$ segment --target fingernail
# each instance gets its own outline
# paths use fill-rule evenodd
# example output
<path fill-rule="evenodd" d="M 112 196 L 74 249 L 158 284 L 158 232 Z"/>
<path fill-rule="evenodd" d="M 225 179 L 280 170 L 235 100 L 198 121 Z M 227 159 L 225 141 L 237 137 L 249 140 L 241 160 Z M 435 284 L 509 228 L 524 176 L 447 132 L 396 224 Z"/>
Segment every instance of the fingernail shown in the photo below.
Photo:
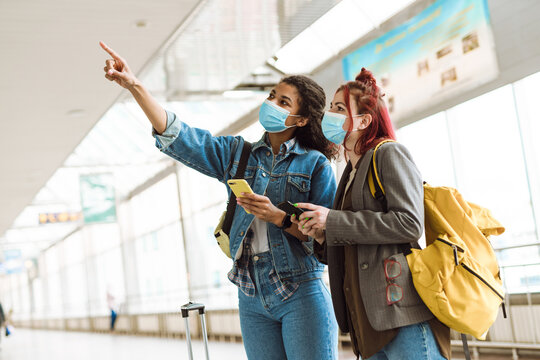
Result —
<path fill-rule="evenodd" d="M 296 207 L 298 207 L 298 204 L 296 203 L 293 205 Z"/>
<path fill-rule="evenodd" d="M 302 226 L 302 229 L 304 229 L 304 226 Z"/>
<path fill-rule="evenodd" d="M 112 75 L 113 73 L 112 69 L 111 71 L 110 69 L 108 72 L 108 75 Z"/>
<path fill-rule="evenodd" d="M 295 214 L 293 214 L 292 213 L 291 218 L 294 218 L 295 216 Z"/>

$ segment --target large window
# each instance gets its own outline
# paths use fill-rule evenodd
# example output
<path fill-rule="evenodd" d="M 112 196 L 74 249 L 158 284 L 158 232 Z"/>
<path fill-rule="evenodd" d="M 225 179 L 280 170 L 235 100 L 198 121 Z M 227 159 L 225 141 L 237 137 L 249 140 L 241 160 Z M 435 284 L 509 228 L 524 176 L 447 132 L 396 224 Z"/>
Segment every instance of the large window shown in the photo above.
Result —
<path fill-rule="evenodd" d="M 454 163 L 448 128 L 447 119 L 444 112 L 442 112 L 407 126 L 398 130 L 398 141 L 402 142 L 408 146 L 409 150 L 413 153 L 415 162 L 420 170 L 424 180 L 433 186 L 445 185 L 455 187 L 455 179 Z"/>
<path fill-rule="evenodd" d="M 119 246 L 120 242 L 120 230 L 118 224 L 114 223 L 112 224 L 98 224 L 87 226 L 83 229 L 83 235 L 87 258 L 86 262 L 88 289 L 89 308 L 91 315 L 103 315 L 108 313 L 107 302 L 107 292 L 112 291 L 119 298 L 124 298 L 124 275 L 123 271 L 121 251 Z"/>
<path fill-rule="evenodd" d="M 236 297 L 230 294 L 236 294 L 236 288 L 228 281 L 227 274 L 231 267 L 231 261 L 221 251 L 217 245 L 213 232 L 222 213 L 226 209 L 227 193 L 225 185 L 214 179 L 183 166 L 180 172 L 181 196 L 183 215 L 182 222 L 184 226 L 186 235 L 190 234 L 187 244 L 187 255 L 189 263 L 191 293 L 191 297 L 197 301 L 204 302 L 209 307 L 234 307 L 237 303 Z"/>
<path fill-rule="evenodd" d="M 540 266 L 540 251 L 538 233 L 538 215 L 534 210 L 540 206 L 539 187 L 539 150 L 533 139 L 537 139 L 539 135 L 538 119 L 540 112 L 534 104 L 533 93 L 540 91 L 540 76 L 534 75 L 513 85 L 508 85 L 398 130 L 398 139 L 410 149 L 425 179 L 433 185 L 446 185 L 458 188 L 467 200 L 489 208 L 506 229 L 505 233 L 491 238 L 492 244 L 496 250 L 505 283 L 509 292 L 540 291 L 540 278 L 536 275 Z"/>
<path fill-rule="evenodd" d="M 81 231 L 77 231 L 66 239 L 59 245 L 63 247 L 64 255 L 64 266 L 63 270 L 66 285 L 63 298 L 64 304 L 64 313 L 66 317 L 80 317 L 88 315 L 88 305 L 87 276 L 85 264 L 85 256 L 83 240 Z"/>
<path fill-rule="evenodd" d="M 127 222 L 125 226 L 131 226 L 131 232 L 125 244 L 125 253 L 132 256 L 123 256 L 126 263 L 126 269 L 131 269 L 129 274 L 127 300 L 130 312 L 159 312 L 174 311 L 178 309 L 178 304 L 188 301 L 187 276 L 184 251 L 184 242 L 181 226 L 176 174 L 171 174 L 165 178 L 131 199 L 130 204 L 131 220 Z"/>

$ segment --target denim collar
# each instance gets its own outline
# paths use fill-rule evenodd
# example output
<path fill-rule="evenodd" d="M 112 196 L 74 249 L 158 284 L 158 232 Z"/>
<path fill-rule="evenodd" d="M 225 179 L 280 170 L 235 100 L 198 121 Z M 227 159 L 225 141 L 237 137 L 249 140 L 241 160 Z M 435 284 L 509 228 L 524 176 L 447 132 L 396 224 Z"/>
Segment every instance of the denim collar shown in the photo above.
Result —
<path fill-rule="evenodd" d="M 299 143 L 294 136 L 293 138 L 281 144 L 280 150 L 280 154 L 294 153 L 295 154 L 302 154 L 307 153 L 307 150 L 301 145 Z M 271 148 L 270 140 L 266 131 L 258 142 L 253 144 L 253 151 L 254 151 L 261 147 Z"/>

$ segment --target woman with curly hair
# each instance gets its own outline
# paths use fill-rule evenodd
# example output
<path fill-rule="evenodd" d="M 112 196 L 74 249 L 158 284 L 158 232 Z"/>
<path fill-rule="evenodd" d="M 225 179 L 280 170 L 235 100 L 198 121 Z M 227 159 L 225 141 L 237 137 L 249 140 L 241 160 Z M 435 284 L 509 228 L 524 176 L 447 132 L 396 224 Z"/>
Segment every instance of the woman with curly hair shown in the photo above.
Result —
<path fill-rule="evenodd" d="M 255 194 L 245 194 L 236 200 L 243 209 L 236 209 L 230 231 L 230 253 L 234 261 L 228 278 L 238 287 L 239 311 L 244 346 L 249 359 L 260 360 L 319 360 L 337 359 L 337 325 L 332 309 L 330 294 L 321 279 L 324 266 L 314 256 L 313 243 L 292 224 L 290 216 L 274 205 L 284 201 L 309 202 L 324 206 L 331 206 L 336 188 L 336 182 L 329 160 L 332 156 L 331 144 L 322 133 L 321 120 L 324 113 L 325 97 L 323 89 L 312 80 L 304 76 L 289 76 L 284 78 L 272 89 L 260 108 L 259 120 L 266 131 L 260 140 L 252 145 L 244 175 Z M 152 124 L 157 147 L 172 158 L 204 174 L 215 178 L 224 183 L 236 173 L 245 140 L 241 137 L 227 136 L 214 137 L 208 131 L 190 127 L 181 121 L 177 115 L 162 108 L 131 72 L 125 60 L 101 42 L 101 47 L 113 57 L 105 62 L 105 77 L 130 91 Z"/>

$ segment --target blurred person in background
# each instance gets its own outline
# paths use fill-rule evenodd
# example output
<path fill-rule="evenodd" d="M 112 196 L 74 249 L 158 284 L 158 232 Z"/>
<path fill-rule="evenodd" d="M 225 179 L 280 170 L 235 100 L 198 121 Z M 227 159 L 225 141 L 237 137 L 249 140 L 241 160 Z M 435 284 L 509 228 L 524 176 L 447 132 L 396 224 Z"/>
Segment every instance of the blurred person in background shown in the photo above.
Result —
<path fill-rule="evenodd" d="M 13 324 L 12 322 L 13 310 L 11 307 L 10 309 L 5 317 L 4 325 L 5 329 L 5 335 L 6 337 L 12 334 L 13 332 Z"/>
<path fill-rule="evenodd" d="M 114 296 L 110 285 L 109 284 L 106 296 L 107 300 L 107 304 L 110 312 L 110 331 L 114 331 L 116 321 L 118 313 L 118 308 L 115 296 Z"/>
<path fill-rule="evenodd" d="M 234 261 L 228 278 L 238 287 L 239 311 L 244 346 L 249 359 L 258 360 L 326 360 L 337 359 L 337 325 L 332 309 L 330 294 L 321 279 L 324 267 L 313 254 L 313 242 L 292 225 L 291 217 L 274 205 L 286 200 L 293 202 L 305 201 L 328 207 L 332 204 L 336 187 L 336 181 L 329 161 L 334 155 L 331 144 L 323 135 L 321 125 L 325 104 L 324 90 L 312 80 L 304 76 L 289 76 L 282 79 L 272 90 L 260 108 L 259 120 L 266 131 L 260 140 L 253 144 L 244 176 L 253 188 L 254 194 L 248 194 L 236 200 L 245 211 L 236 208 L 230 233 L 230 253 Z M 105 77 L 130 91 L 152 124 L 157 147 L 172 158 L 204 174 L 215 178 L 224 183 L 235 174 L 245 140 L 241 137 L 226 136 L 214 137 L 208 131 L 191 127 L 181 121 L 177 115 L 162 108 L 130 70 L 125 60 L 102 42 L 101 47 L 113 57 L 105 62 Z"/>
<path fill-rule="evenodd" d="M 6 318 L 3 308 L 2 304 L 0 302 L 0 329 L 5 326 L 6 327 L 7 327 Z M 1 330 L 0 332 L 0 341 L 1 339 Z M 6 330 L 7 332 L 7 329 Z"/>

